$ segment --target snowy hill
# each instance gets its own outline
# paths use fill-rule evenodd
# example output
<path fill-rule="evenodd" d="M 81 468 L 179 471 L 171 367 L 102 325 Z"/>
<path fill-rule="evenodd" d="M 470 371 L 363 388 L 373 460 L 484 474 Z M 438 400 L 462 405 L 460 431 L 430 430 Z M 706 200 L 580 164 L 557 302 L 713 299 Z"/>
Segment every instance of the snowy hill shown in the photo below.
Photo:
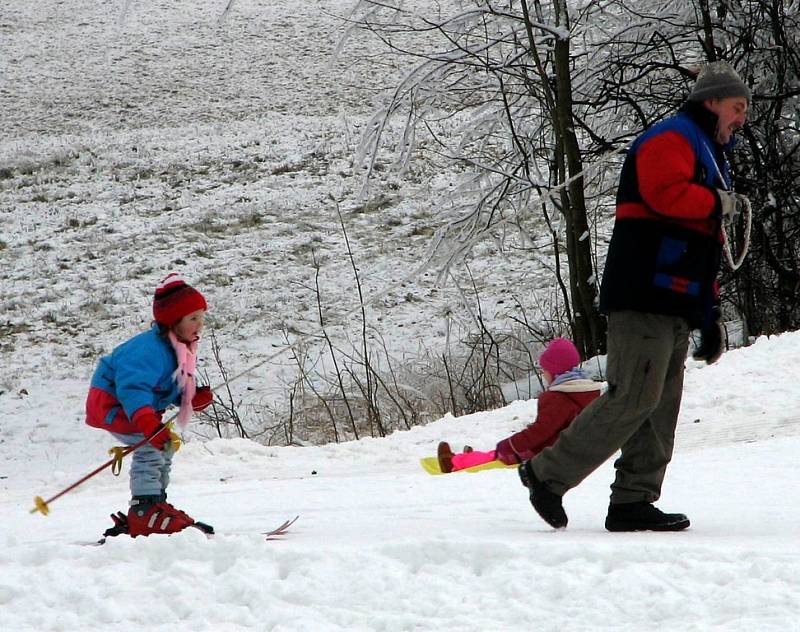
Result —
<path fill-rule="evenodd" d="M 800 507 L 794 500 L 800 480 L 800 394 L 793 371 L 800 348 L 800 332 L 757 341 L 752 347 L 726 353 L 717 366 L 707 367 L 689 361 L 675 457 L 667 476 L 661 508 L 686 512 L 693 522 L 688 532 L 668 534 L 609 534 L 602 529 L 612 472 L 610 461 L 564 498 L 571 523 L 566 531 L 554 532 L 534 514 L 513 469 L 435 477 L 427 476 L 416 463 L 443 439 L 485 447 L 533 419 L 536 401 L 515 403 L 503 409 L 462 418 L 448 418 L 388 437 L 319 447 L 267 448 L 244 440 L 190 441 L 176 457 L 170 499 L 193 515 L 215 525 L 219 533 L 212 541 L 193 531 L 169 537 L 117 538 L 98 548 L 81 546 L 110 524 L 106 515 L 125 506 L 128 481 L 105 472 L 53 504 L 50 516 L 30 515 L 34 495 L 50 496 L 106 460 L 109 437 L 83 426 L 79 413 L 85 386 L 81 381 L 45 381 L 32 385 L 26 394 L 4 393 L 0 398 L 4 429 L 0 445 L 0 629 L 11 632 L 177 630 L 432 630 L 464 628 L 490 630 L 796 630 L 800 592 Z M 300 518 L 283 541 L 266 541 L 258 534 L 299 513 Z"/>
<path fill-rule="evenodd" d="M 369 316 L 397 353 L 443 339 L 442 313 L 463 314 L 462 297 L 455 288 L 435 288 L 433 272 L 400 286 L 412 262 L 421 262 L 437 222 L 432 213 L 433 201 L 452 191 L 455 175 L 423 159 L 403 179 L 389 167 L 390 151 L 377 162 L 374 193 L 367 201 L 356 199 L 364 178 L 355 156 L 363 127 L 401 68 L 374 64 L 375 43 L 354 37 L 338 59 L 334 54 L 352 0 L 318 0 L 304 4 L 288 0 L 239 0 L 221 25 L 218 21 L 227 3 L 199 3 L 189 0 L 96 4 L 69 0 L 47 0 L 35 3 L 12 3 L 0 24 L 1 109 L 5 131 L 0 146 L 0 390 L 17 387 L 20 377 L 44 373 L 65 378 L 90 375 L 96 358 L 147 325 L 153 288 L 166 273 L 177 269 L 209 296 L 210 318 L 233 374 L 249 365 L 261 348 L 284 342 L 282 332 L 314 331 L 318 328 L 312 250 L 321 267 L 319 281 L 328 325 L 336 335 L 348 325 L 337 320 L 359 303 L 334 199 L 340 203 L 366 296 L 393 287 L 369 308 Z M 473 268 L 488 320 L 494 317 L 496 301 L 523 290 L 520 276 L 531 273 L 531 262 L 482 257 L 480 247 Z M 283 393 L 272 378 L 262 379 L 258 391 L 270 397 Z M 54 363 L 28 352 L 30 346 L 49 345 Z"/>
<path fill-rule="evenodd" d="M 305 334 L 319 334 L 315 261 L 319 264 L 320 301 L 330 337 L 346 353 L 360 337 L 358 293 L 336 209 L 340 206 L 368 306 L 367 316 L 376 349 L 385 344 L 395 364 L 439 353 L 448 337 L 455 342 L 474 323 L 469 312 L 479 297 L 486 324 L 509 328 L 513 304 L 542 306 L 550 292 L 549 249 L 523 256 L 500 252 L 496 243 L 479 244 L 470 263 L 471 279 L 462 268 L 454 271 L 468 297 L 452 284 L 437 286 L 433 269 L 409 279 L 412 266 L 423 260 L 440 219 L 435 213 L 450 196 L 463 167 L 443 167 L 434 160 L 439 148 L 421 133 L 416 162 L 402 177 L 391 166 L 394 156 L 388 147 L 376 163 L 372 195 L 362 201 L 363 169 L 356 158 L 360 136 L 382 97 L 404 70 L 401 60 L 378 59 L 375 39 L 352 37 L 338 57 L 334 54 L 353 0 L 237 0 L 220 23 L 226 3 L 200 3 L 190 0 L 88 3 L 77 0 L 10 3 L 0 21 L 0 104 L 5 132 L 0 141 L 0 391 L 15 392 L 44 377 L 88 380 L 99 357 L 149 324 L 153 290 L 166 273 L 179 270 L 209 299 L 208 325 L 218 338 L 226 369 L 234 376 Z M 257 433 L 262 411 L 285 410 L 288 391 L 300 371 L 287 352 L 231 386 L 250 430 Z M 206 345 L 202 367 L 216 384 L 219 374 Z M 317 341 L 306 339 L 310 358 L 303 370 L 313 370 Z"/>

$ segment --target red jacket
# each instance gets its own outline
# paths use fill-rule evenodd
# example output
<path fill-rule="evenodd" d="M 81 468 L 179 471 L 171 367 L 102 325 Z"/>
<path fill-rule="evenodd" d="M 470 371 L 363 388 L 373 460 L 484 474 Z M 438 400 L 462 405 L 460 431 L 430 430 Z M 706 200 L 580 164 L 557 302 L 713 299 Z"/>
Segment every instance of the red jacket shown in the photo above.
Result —
<path fill-rule="evenodd" d="M 505 443 L 517 458 L 517 462 L 528 460 L 556 441 L 560 432 L 568 426 L 586 406 L 600 395 L 602 384 L 588 379 L 574 379 L 552 387 L 541 393 L 538 399 L 538 407 L 536 420 L 521 431 L 500 442 L 497 447 L 498 459 L 509 453 L 500 446 Z"/>

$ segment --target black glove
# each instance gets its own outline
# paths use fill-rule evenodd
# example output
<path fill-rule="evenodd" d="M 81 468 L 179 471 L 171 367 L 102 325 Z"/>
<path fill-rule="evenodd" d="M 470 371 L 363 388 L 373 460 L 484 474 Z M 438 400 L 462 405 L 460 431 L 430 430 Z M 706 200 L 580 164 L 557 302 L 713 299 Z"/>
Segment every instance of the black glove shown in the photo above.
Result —
<path fill-rule="evenodd" d="M 701 330 L 700 345 L 694 350 L 693 357 L 696 360 L 703 360 L 709 365 L 715 363 L 720 357 L 724 350 L 724 340 L 725 336 L 719 311 L 716 307 L 714 310 L 714 321 L 709 325 Z"/>

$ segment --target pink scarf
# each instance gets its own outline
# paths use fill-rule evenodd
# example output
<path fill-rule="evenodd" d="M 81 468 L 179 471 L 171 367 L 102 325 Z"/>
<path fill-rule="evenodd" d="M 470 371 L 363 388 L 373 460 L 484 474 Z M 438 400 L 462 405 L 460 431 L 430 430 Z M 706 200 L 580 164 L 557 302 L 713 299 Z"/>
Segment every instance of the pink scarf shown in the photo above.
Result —
<path fill-rule="evenodd" d="M 170 330 L 168 336 L 177 357 L 178 365 L 172 376 L 182 393 L 180 406 L 177 420 L 181 429 L 185 428 L 189 421 L 193 412 L 192 401 L 196 391 L 195 381 L 194 377 L 196 366 L 198 343 L 199 339 L 189 343 L 185 343 L 178 340 L 174 332 Z"/>

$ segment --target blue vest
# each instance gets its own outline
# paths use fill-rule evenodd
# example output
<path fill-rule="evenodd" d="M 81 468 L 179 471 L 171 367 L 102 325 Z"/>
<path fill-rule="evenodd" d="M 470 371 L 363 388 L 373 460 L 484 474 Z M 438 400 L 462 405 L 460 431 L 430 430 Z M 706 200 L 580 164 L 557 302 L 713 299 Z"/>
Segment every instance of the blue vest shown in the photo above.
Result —
<path fill-rule="evenodd" d="M 637 157 L 642 144 L 662 134 L 677 133 L 685 139 L 694 155 L 690 182 L 709 187 L 710 191 L 717 188 L 729 189 L 729 169 L 721 146 L 714 142 L 709 134 L 716 124 L 716 116 L 699 104 L 694 104 L 690 108 L 652 127 L 634 141 L 624 162 L 617 194 L 617 215 L 607 256 L 600 292 L 600 309 L 604 312 L 627 310 L 684 317 L 693 329 L 710 325 L 715 297 L 715 282 L 721 259 L 720 224 L 718 209 L 708 208 L 708 215 L 700 219 L 688 219 L 660 214 L 648 206 L 641 196 Z M 670 157 L 665 157 L 664 169 L 669 169 Z"/>

